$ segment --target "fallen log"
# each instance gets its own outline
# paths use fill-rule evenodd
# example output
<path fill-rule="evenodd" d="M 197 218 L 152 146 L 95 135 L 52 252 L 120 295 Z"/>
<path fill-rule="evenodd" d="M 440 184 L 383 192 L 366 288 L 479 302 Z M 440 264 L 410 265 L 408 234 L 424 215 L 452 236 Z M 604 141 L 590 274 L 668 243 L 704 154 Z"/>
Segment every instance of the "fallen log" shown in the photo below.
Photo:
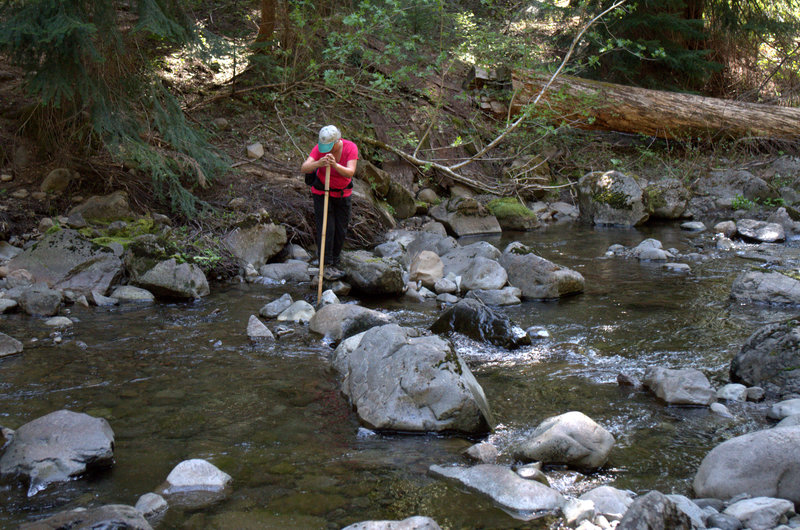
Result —
<path fill-rule="evenodd" d="M 558 121 L 565 120 L 585 129 L 620 131 L 672 139 L 685 139 L 691 137 L 761 137 L 800 141 L 800 109 L 734 101 L 680 93 L 644 89 L 562 75 L 556 78 L 537 107 L 552 109 Z M 510 104 L 512 114 L 518 114 L 526 103 L 534 98 L 551 76 L 533 71 L 513 71 L 512 76 L 513 95 Z"/>

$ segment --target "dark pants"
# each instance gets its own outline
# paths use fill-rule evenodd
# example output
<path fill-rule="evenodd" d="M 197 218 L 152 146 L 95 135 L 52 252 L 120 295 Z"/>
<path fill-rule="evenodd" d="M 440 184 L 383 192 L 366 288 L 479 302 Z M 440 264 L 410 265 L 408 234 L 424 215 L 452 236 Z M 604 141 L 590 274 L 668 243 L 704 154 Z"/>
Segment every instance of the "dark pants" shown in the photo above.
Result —
<path fill-rule="evenodd" d="M 325 252 L 325 266 L 335 266 L 343 248 L 347 233 L 351 209 L 351 197 L 329 197 Z M 321 240 L 323 224 L 324 202 L 324 195 L 313 194 L 316 225 L 316 242 L 319 256 L 321 245 Z"/>

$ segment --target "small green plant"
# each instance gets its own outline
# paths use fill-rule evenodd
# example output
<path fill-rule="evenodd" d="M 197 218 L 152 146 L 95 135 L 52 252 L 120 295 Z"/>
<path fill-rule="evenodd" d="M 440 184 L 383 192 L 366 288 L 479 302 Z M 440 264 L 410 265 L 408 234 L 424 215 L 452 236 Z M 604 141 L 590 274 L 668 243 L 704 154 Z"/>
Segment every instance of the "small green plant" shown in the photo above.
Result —
<path fill-rule="evenodd" d="M 776 208 L 784 206 L 786 204 L 783 198 L 767 198 L 763 200 L 763 205 L 769 207 L 774 207 Z"/>
<path fill-rule="evenodd" d="M 752 209 L 756 206 L 755 202 L 741 195 L 737 195 L 732 201 L 731 205 L 734 210 L 748 210 Z"/>

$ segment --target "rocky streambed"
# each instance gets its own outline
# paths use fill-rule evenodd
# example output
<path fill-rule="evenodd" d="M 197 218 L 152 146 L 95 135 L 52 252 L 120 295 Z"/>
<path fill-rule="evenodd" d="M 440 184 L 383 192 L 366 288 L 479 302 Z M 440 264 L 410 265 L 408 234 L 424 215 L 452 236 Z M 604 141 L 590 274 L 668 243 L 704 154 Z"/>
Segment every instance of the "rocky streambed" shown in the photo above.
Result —
<path fill-rule="evenodd" d="M 164 493 L 171 506 L 153 525 L 213 528 L 280 527 L 337 528 L 365 520 L 398 520 L 417 515 L 429 516 L 443 527 L 527 527 L 612 525 L 637 495 L 640 513 L 673 513 L 662 506 L 681 505 L 676 522 L 690 512 L 705 525 L 713 510 L 748 521 L 744 506 L 685 504 L 683 499 L 644 495 L 651 490 L 697 498 L 692 486 L 707 453 L 727 440 L 773 427 L 773 405 L 786 396 L 772 389 L 766 401 L 747 400 L 747 391 L 718 401 L 716 391 L 730 382 L 731 361 L 752 334 L 766 324 L 792 318 L 793 307 L 731 299 L 732 286 L 744 270 L 762 272 L 779 261 L 788 269 L 796 258 L 794 243 L 756 244 L 733 238 L 734 248 L 722 249 L 712 233 L 683 231 L 677 224 L 628 229 L 600 229 L 569 223 L 528 234 L 508 234 L 485 240 L 500 254 L 513 242 L 525 244 L 538 255 L 583 277 L 583 293 L 545 300 L 520 297 L 522 301 L 492 309 L 529 334 L 531 344 L 509 344 L 463 333 L 445 334 L 460 362 L 444 349 L 439 364 L 455 372 L 470 372 L 483 392 L 492 417 L 437 434 L 409 434 L 405 428 L 386 430 L 356 405 L 356 391 L 344 396 L 341 350 L 332 351 L 340 339 L 362 330 L 347 325 L 323 338 L 320 319 L 276 320 L 282 311 L 264 308 L 288 293 L 294 301 L 315 302 L 310 278 L 282 283 L 254 275 L 254 282 L 215 287 L 210 295 L 192 302 L 124 303 L 117 305 L 68 305 L 60 310 L 73 324 L 56 330 L 45 325 L 45 319 L 14 311 L 2 315 L 3 333 L 20 340 L 24 351 L 0 359 L 0 424 L 12 429 L 64 408 L 106 420 L 113 431 L 113 460 L 66 482 L 49 483 L 29 496 L 30 481 L 7 480 L 2 487 L 2 526 L 12 526 L 75 508 L 136 504 L 147 493 Z M 537 473 L 520 447 L 530 443 L 544 420 L 577 411 L 615 440 L 599 461 L 549 462 Z M 338 295 L 343 303 L 356 301 L 404 328 L 428 329 L 451 307 L 446 300 L 425 294 L 423 278 L 403 296 Z M 231 477 L 230 490 L 199 508 L 170 498 L 163 483 L 179 463 L 203 459 Z M 707 382 L 698 384 L 701 403 L 667 405 L 670 385 L 637 386 L 636 380 L 647 383 L 658 369 L 695 369 Z M 550 486 L 541 498 L 549 502 L 539 512 L 504 496 L 520 476 L 539 477 L 542 471 Z M 784 506 L 761 506 L 759 513 L 781 512 L 763 528 L 773 528 L 793 512 Z M 266 339 L 247 326 L 255 319 L 272 334 Z M 653 259 L 653 247 L 671 253 L 669 260 Z M 475 271 L 494 269 L 474 255 Z M 775 456 L 759 452 L 761 462 L 772 466 Z M 383 352 L 380 339 L 363 354 Z M 689 267 L 664 267 L 665 263 L 683 263 Z M 461 239 L 461 248 L 478 242 Z M 428 418 L 425 430 L 437 430 Z M 473 282 L 487 276 L 475 272 Z"/>

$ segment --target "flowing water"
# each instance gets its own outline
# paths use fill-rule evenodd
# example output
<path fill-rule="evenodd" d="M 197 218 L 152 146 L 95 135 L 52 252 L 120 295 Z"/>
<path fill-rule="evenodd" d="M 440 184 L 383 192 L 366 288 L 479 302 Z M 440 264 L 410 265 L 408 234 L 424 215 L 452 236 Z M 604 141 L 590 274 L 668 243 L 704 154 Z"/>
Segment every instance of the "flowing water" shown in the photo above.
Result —
<path fill-rule="evenodd" d="M 457 436 L 374 434 L 363 431 L 340 392 L 327 359 L 332 350 L 304 326 L 268 346 L 251 345 L 245 334 L 248 317 L 288 288 L 255 284 L 217 287 L 212 295 L 195 303 L 84 309 L 75 305 L 70 308 L 75 324 L 57 345 L 39 319 L 16 314 L 0 316 L 1 330 L 24 341 L 24 353 L 0 360 L 0 424 L 13 428 L 62 407 L 106 418 L 116 434 L 115 463 L 110 469 L 64 484 L 52 486 L 28 499 L 23 484 L 0 485 L 0 527 L 6 528 L 72 507 L 135 503 L 139 496 L 157 488 L 176 464 L 190 458 L 205 458 L 234 477 L 233 493 L 227 500 L 203 510 L 169 510 L 161 528 L 338 528 L 357 521 L 429 515 L 446 528 L 544 528 L 553 521 L 521 522 L 480 497 L 426 475 L 431 464 L 466 463 L 461 452 L 477 440 Z M 738 271 L 752 264 L 736 256 L 691 263 L 691 275 L 668 273 L 657 264 L 601 256 L 613 242 L 631 246 L 650 236 L 683 253 L 694 251 L 696 239 L 671 225 L 638 230 L 602 230 L 569 225 L 512 237 L 533 246 L 540 255 L 581 272 L 587 281 L 585 293 L 558 301 L 530 302 L 501 309 L 521 326 L 542 325 L 552 337 L 515 351 L 507 351 L 459 337 L 453 339 L 483 387 L 498 424 L 490 439 L 502 450 L 549 416 L 579 409 L 612 432 L 617 441 L 606 468 L 590 476 L 564 469 L 547 470 L 552 485 L 566 494 L 578 494 L 597 485 L 609 484 L 641 493 L 650 489 L 691 495 L 691 481 L 703 456 L 722 440 L 763 426 L 763 406 L 752 404 L 730 406 L 736 420 L 725 420 L 706 409 L 666 407 L 646 392 L 616 385 L 619 372 L 641 377 L 648 365 L 702 369 L 717 387 L 727 382 L 729 361 L 744 339 L 760 324 L 786 316 L 772 309 L 740 307 L 728 299 L 730 284 Z M 404 326 L 430 326 L 441 309 L 433 302 L 414 304 L 383 300 L 362 303 L 389 311 Z M 289 287 L 292 297 L 313 299 L 314 285 Z M 502 249 L 512 238 L 489 240 Z"/>

